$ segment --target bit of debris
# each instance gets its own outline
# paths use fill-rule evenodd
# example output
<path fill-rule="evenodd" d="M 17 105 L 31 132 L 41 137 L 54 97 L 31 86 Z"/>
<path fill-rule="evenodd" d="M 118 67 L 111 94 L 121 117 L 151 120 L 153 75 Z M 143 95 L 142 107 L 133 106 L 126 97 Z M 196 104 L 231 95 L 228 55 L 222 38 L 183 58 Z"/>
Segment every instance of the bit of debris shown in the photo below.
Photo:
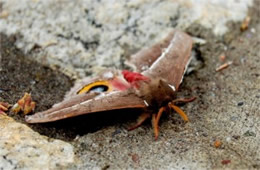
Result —
<path fill-rule="evenodd" d="M 55 40 L 50 40 L 42 44 L 42 48 L 44 49 L 51 46 L 56 45 L 59 43 Z"/>
<path fill-rule="evenodd" d="M 241 106 L 245 103 L 241 101 L 242 102 L 238 102 L 237 105 L 237 106 Z"/>
<path fill-rule="evenodd" d="M 206 40 L 198 37 L 192 37 L 193 43 L 197 44 L 202 45 L 206 44 L 208 42 Z"/>
<path fill-rule="evenodd" d="M 247 136 L 251 136 L 256 137 L 256 134 L 254 132 L 247 130 L 249 131 L 247 131 L 242 135 Z"/>
<path fill-rule="evenodd" d="M 5 102 L 0 102 L 0 114 L 6 115 L 6 113 L 5 112 L 9 110 L 7 109 L 11 106 L 7 103 Z"/>
<path fill-rule="evenodd" d="M 217 73 L 218 72 L 226 68 L 234 62 L 230 61 L 228 62 L 227 62 L 216 68 Z"/>
<path fill-rule="evenodd" d="M 23 97 L 19 100 L 18 101 L 12 108 L 12 111 L 15 113 L 17 113 L 21 111 L 25 114 L 27 114 L 33 111 L 34 111 L 36 103 L 33 101 L 32 100 L 31 95 L 29 93 L 25 93 Z"/>
<path fill-rule="evenodd" d="M 138 163 L 139 163 L 140 159 L 139 161 L 139 157 L 138 154 L 133 154 L 132 157 L 133 162 Z"/>
<path fill-rule="evenodd" d="M 240 30 L 243 31 L 247 30 L 250 22 L 251 18 L 250 16 L 247 16 L 243 21 L 240 27 Z"/>
<path fill-rule="evenodd" d="M 250 31 L 250 32 L 254 34 L 255 32 L 256 34 L 256 32 L 255 28 L 251 28 Z"/>
<path fill-rule="evenodd" d="M 102 167 L 102 170 L 105 170 L 109 169 L 110 165 L 104 165 L 106 166 Z"/>
<path fill-rule="evenodd" d="M 226 55 L 225 54 L 221 54 L 219 57 L 219 60 L 222 62 L 224 62 L 226 58 Z"/>
<path fill-rule="evenodd" d="M 223 160 L 220 162 L 224 165 L 228 165 L 227 164 L 231 163 L 231 160 Z"/>
<path fill-rule="evenodd" d="M 215 148 L 219 148 L 222 144 L 222 142 L 220 140 L 216 140 L 214 143 Z"/>
<path fill-rule="evenodd" d="M 239 135 L 236 135 L 232 136 L 232 137 L 237 140 L 241 138 L 240 137 Z"/>
<path fill-rule="evenodd" d="M 0 11 L 0 19 L 4 19 L 8 17 L 9 13 L 5 10 L 4 9 L 1 13 Z"/>

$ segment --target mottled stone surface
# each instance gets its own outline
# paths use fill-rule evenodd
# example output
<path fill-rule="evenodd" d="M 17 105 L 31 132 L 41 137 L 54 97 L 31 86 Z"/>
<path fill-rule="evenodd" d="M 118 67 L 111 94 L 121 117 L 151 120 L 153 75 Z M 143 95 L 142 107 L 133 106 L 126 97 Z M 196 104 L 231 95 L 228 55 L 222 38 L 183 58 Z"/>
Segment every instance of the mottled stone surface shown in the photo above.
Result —
<path fill-rule="evenodd" d="M 60 140 L 51 139 L 40 135 L 27 126 L 20 123 L 18 123 L 8 116 L 0 115 L 0 126 L 1 124 L 0 133 L 0 169 L 52 169 L 60 167 L 61 168 L 73 162 L 74 162 L 74 155 L 73 146 L 67 143 Z"/>
<path fill-rule="evenodd" d="M 173 27 L 181 29 L 185 29 L 196 23 L 204 27 L 211 29 L 215 34 L 220 35 L 224 34 L 227 30 L 226 23 L 232 21 L 241 21 L 246 15 L 249 5 L 252 5 L 252 0 L 243 1 L 229 0 L 220 0 L 216 1 L 200 0 L 174 1 L 170 0 L 164 1 L 155 0 L 149 1 L 144 0 L 126 1 L 103 1 L 81 0 L 72 1 L 64 0 L 57 2 L 50 0 L 41 1 L 37 0 L 1 0 L 2 12 L 0 20 L 0 31 L 9 35 L 19 33 L 23 36 L 15 44 L 25 52 L 34 52 L 37 47 L 42 50 L 35 52 L 35 57 L 39 62 L 48 64 L 53 67 L 59 67 L 62 72 L 75 77 L 81 77 L 90 72 L 96 71 L 103 67 L 121 67 L 123 63 L 119 61 L 124 57 L 127 57 L 141 47 L 150 45 L 165 36 Z"/>
<path fill-rule="evenodd" d="M 59 72 L 64 73 L 74 78 L 97 72 L 102 67 L 114 67 L 125 68 L 123 61 L 129 56 L 143 47 L 148 46 L 165 36 L 169 30 L 176 27 L 185 31 L 193 36 L 203 39 L 207 42 L 194 48 L 203 66 L 195 69 L 190 75 L 186 76 L 180 88 L 179 96 L 197 96 L 197 100 L 181 107 L 189 115 L 190 123 L 184 124 L 180 117 L 176 114 L 163 117 L 160 123 L 160 135 L 158 140 L 154 141 L 152 128 L 149 122 L 134 131 L 128 132 L 126 128 L 133 124 L 138 114 L 137 110 L 125 110 L 82 116 L 74 119 L 47 124 L 25 125 L 23 115 L 12 115 L 9 111 L 8 115 L 16 120 L 0 115 L 0 166 L 4 169 L 12 169 L 16 167 L 20 169 L 91 169 L 95 168 L 104 169 L 121 169 L 125 168 L 148 169 L 260 169 L 259 135 L 260 78 L 259 42 L 260 38 L 259 0 L 251 1 L 220 0 L 212 1 L 205 0 L 173 1 L 146 1 L 142 0 L 130 1 L 72 1 L 30 0 L 19 1 L 13 0 L 1 0 L 0 5 L 0 76 L 0 99 L 13 104 L 26 92 L 31 92 L 33 98 L 37 103 L 37 111 L 44 110 L 62 99 L 63 94 L 71 87 L 71 80 Z M 240 31 L 241 20 L 247 15 L 251 16 L 250 28 L 244 32 Z M 228 61 L 234 62 L 228 68 L 219 72 L 215 71 L 216 67 Z M 222 145 L 218 148 L 213 145 L 216 140 L 222 141 Z M 226 58 L 224 62 L 220 60 L 219 56 L 225 54 Z M 48 68 L 58 68 L 52 70 Z"/>

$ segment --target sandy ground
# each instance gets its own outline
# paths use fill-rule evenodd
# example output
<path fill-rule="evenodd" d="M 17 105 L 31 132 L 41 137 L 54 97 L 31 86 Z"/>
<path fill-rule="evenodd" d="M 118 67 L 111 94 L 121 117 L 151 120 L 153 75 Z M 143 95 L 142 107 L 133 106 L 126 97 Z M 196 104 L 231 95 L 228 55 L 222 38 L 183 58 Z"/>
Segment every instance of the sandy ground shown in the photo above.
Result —
<path fill-rule="evenodd" d="M 204 38 L 208 42 L 203 45 L 196 45 L 193 49 L 197 51 L 197 58 L 203 64 L 185 77 L 180 89 L 179 96 L 196 96 L 197 100 L 181 107 L 188 115 L 191 121 L 185 125 L 177 114 L 165 116 L 160 123 L 160 135 L 158 140 L 154 141 L 150 121 L 134 131 L 129 132 L 125 129 L 131 125 L 139 114 L 139 110 L 125 110 L 88 115 L 53 123 L 44 124 L 28 125 L 31 129 L 51 139 L 61 140 L 73 146 L 74 157 L 73 161 L 66 164 L 54 164 L 50 168 L 84 169 L 97 167 L 101 169 L 137 168 L 142 169 L 226 169 L 260 169 L 260 77 L 260 21 L 259 1 L 255 1 L 255 6 L 250 9 L 249 14 L 251 21 L 248 29 L 243 32 L 239 31 L 241 22 L 236 23 L 230 22 L 228 26 L 230 31 L 222 36 L 217 36 L 213 34 L 211 29 L 207 29 L 195 24 L 184 30 L 193 36 Z M 36 111 L 45 110 L 62 99 L 65 93 L 73 84 L 72 78 L 66 76 L 58 70 L 50 69 L 48 65 L 43 65 L 35 61 L 33 57 L 39 48 L 34 49 L 32 54 L 26 54 L 16 47 L 17 39 L 21 38 L 21 35 L 6 36 L 2 32 L 0 42 L 1 57 L 0 83 L 0 99 L 13 104 L 26 92 L 31 92 L 33 98 L 37 103 Z M 10 112 L 7 114 L 21 124 L 26 124 L 22 115 L 15 115 Z M 26 162 L 22 165 L 13 158 L 9 167 L 28 168 Z M 233 62 L 229 67 L 219 72 L 215 70 L 219 65 L 229 61 Z M 8 154 L 1 155 L 0 164 L 6 162 Z M 213 145 L 217 139 L 223 144 L 218 148 Z M 218 58 L 223 54 L 227 57 L 224 62 Z M 6 168 L 0 165 L 4 169 Z"/>

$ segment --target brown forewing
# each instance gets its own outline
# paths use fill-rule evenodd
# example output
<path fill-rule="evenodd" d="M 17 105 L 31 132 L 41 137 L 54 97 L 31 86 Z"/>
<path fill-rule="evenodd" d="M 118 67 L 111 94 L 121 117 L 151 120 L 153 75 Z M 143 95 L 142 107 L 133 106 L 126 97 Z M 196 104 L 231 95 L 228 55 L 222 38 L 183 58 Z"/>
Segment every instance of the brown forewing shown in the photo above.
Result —
<path fill-rule="evenodd" d="M 129 91 L 116 91 L 105 94 L 98 95 L 93 98 L 89 99 L 85 99 L 87 95 L 78 95 L 68 100 L 66 100 L 60 103 L 54 107 L 48 110 L 34 114 L 35 115 L 27 116 L 26 118 L 26 122 L 31 123 L 39 123 L 50 122 L 80 115 L 103 111 L 113 110 L 127 108 L 144 108 L 145 106 L 143 100 L 139 98 L 136 94 L 132 93 Z"/>
<path fill-rule="evenodd" d="M 168 47 L 169 43 L 170 43 L 172 38 L 176 31 L 171 31 L 164 39 L 148 48 L 143 49 L 136 53 L 137 54 L 132 55 L 128 61 L 126 61 L 126 64 L 132 67 L 133 67 L 134 71 L 141 72 L 142 72 L 148 69 L 157 59 L 162 53 L 163 49 Z"/>
<path fill-rule="evenodd" d="M 180 31 L 175 31 L 170 43 L 169 43 L 168 47 L 164 49 L 162 54 L 155 60 L 149 68 L 149 69 L 143 72 L 143 74 L 151 78 L 161 78 L 167 81 L 169 84 L 174 85 L 175 89 L 177 90 L 181 82 L 186 68 L 190 60 L 191 56 L 192 40 L 190 36 Z"/>

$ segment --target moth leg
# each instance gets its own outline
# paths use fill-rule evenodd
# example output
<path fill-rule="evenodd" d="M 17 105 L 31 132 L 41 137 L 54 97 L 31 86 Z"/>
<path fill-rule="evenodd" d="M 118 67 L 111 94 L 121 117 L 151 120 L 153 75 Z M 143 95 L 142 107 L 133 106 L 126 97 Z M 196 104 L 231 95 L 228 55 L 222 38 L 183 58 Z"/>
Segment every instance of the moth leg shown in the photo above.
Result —
<path fill-rule="evenodd" d="M 189 98 L 184 98 L 176 99 L 172 101 L 171 102 L 171 103 L 175 103 L 179 102 L 186 103 L 194 101 L 196 98 L 197 97 L 193 97 Z"/>
<path fill-rule="evenodd" d="M 168 106 L 176 111 L 182 118 L 185 122 L 188 122 L 189 121 L 188 117 L 183 110 L 182 110 L 178 107 L 171 103 L 169 103 Z"/>
<path fill-rule="evenodd" d="M 155 140 L 157 140 L 159 133 L 159 129 L 158 124 L 156 120 L 156 114 L 152 114 L 152 125 L 154 130 Z"/>
<path fill-rule="evenodd" d="M 129 128 L 128 131 L 133 130 L 137 128 L 146 120 L 148 120 L 146 119 L 150 117 L 150 114 L 148 113 L 143 113 L 138 117 L 137 122 L 134 126 Z"/>
<path fill-rule="evenodd" d="M 161 116 L 162 114 L 166 109 L 165 107 L 161 107 L 159 110 L 158 114 L 156 116 L 156 123 L 158 124 Z"/>

